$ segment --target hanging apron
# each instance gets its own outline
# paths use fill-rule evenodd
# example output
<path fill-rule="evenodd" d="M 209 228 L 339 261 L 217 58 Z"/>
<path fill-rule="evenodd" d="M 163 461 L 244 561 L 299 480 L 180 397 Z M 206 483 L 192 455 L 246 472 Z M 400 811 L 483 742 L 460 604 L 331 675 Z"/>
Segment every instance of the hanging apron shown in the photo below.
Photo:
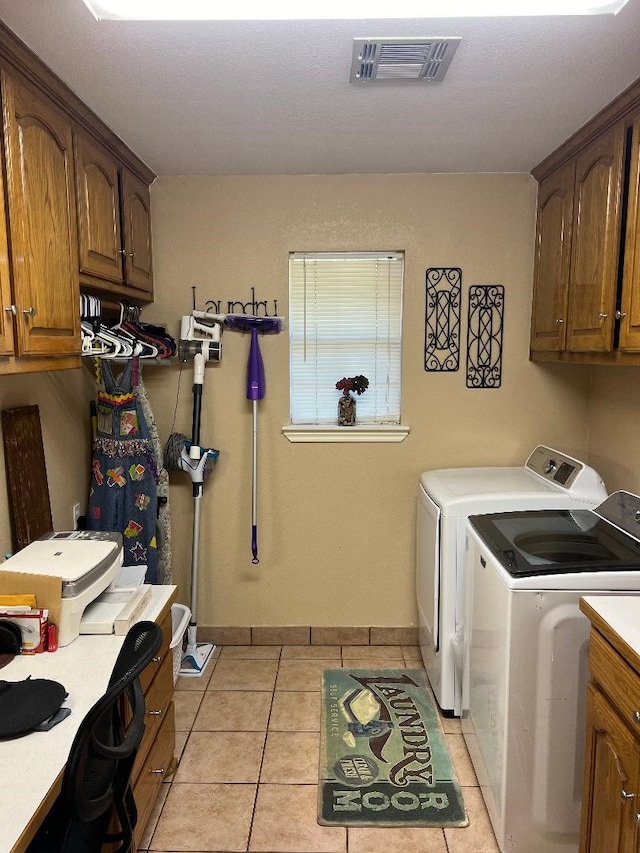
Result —
<path fill-rule="evenodd" d="M 97 374 L 98 385 L 96 431 L 93 443 L 92 471 L 88 518 L 88 528 L 92 530 L 113 531 L 123 533 L 124 565 L 147 565 L 145 583 L 158 583 L 156 535 L 157 511 L 157 466 L 147 423 L 136 393 L 139 376 L 139 359 L 134 357 L 128 360 L 118 380 L 114 379 L 108 359 L 99 359 Z"/>

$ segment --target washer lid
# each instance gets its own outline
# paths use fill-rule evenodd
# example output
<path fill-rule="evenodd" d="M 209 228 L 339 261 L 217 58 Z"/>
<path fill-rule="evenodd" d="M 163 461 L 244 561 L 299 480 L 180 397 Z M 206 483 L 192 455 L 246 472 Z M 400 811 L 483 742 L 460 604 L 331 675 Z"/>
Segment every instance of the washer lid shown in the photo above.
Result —
<path fill-rule="evenodd" d="M 514 577 L 567 574 L 583 572 L 616 572 L 640 569 L 640 542 L 589 510 L 577 509 L 496 513 L 470 516 L 469 523 L 504 568 Z"/>
<path fill-rule="evenodd" d="M 492 512 L 510 509 L 509 501 L 514 500 L 514 508 L 530 509 L 549 507 L 565 507 L 581 503 L 587 507 L 595 506 L 606 499 L 607 493 L 603 480 L 594 469 L 574 458 L 548 447 L 539 445 L 530 455 L 524 466 L 506 467 L 483 467 L 440 469 L 421 473 L 421 486 L 443 510 L 444 514 L 460 516 L 483 512 L 485 507 Z"/>
<path fill-rule="evenodd" d="M 513 508 L 528 509 L 567 507 L 578 505 L 585 507 L 595 506 L 605 498 L 607 493 L 594 495 L 592 499 L 576 496 L 573 493 L 541 478 L 525 468 L 498 467 L 494 468 L 474 468 L 446 469 L 423 472 L 420 482 L 423 489 L 442 510 L 443 515 L 461 517 L 476 513 L 506 511 Z"/>

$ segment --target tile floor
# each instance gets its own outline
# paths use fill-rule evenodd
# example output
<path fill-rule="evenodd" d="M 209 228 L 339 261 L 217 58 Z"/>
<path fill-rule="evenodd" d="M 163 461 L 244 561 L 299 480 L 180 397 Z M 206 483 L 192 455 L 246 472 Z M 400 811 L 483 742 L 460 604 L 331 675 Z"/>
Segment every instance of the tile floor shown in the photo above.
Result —
<path fill-rule="evenodd" d="M 226 646 L 218 650 L 201 678 L 180 678 L 176 686 L 176 750 L 181 759 L 174 778 L 164 783 L 139 850 L 161 853 L 230 853 L 388 853 L 396 848 L 409 853 L 499 853 L 457 720 L 443 719 L 443 726 L 464 797 L 470 823 L 466 829 L 411 828 L 348 828 L 319 826 L 316 819 L 321 677 L 321 670 L 342 667 L 421 668 L 419 648 L 404 646 Z"/>

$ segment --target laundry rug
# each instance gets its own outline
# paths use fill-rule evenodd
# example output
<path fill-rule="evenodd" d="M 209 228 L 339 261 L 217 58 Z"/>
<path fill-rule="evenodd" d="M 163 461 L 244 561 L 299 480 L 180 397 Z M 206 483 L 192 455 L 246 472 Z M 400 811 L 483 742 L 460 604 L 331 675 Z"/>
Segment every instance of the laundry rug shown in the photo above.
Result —
<path fill-rule="evenodd" d="M 324 670 L 322 708 L 318 810 L 318 823 L 324 825 L 396 827 L 400 826 L 459 827 L 468 825 L 460 787 L 455 775 L 436 707 L 425 687 L 425 674 L 419 670 L 357 670 Z"/>

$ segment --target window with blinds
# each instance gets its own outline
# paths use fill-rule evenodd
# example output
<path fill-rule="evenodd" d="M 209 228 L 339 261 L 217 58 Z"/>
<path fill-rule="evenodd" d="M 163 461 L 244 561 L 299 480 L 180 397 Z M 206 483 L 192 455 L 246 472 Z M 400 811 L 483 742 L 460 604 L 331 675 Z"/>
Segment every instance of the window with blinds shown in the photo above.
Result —
<path fill-rule="evenodd" d="M 400 424 L 401 404 L 401 345 L 404 254 L 400 252 L 368 252 L 364 253 L 291 253 L 289 267 L 290 392 L 292 424 L 336 424 L 339 393 L 335 386 L 340 379 L 362 374 L 370 380 L 368 388 L 357 400 L 357 424 Z"/>

